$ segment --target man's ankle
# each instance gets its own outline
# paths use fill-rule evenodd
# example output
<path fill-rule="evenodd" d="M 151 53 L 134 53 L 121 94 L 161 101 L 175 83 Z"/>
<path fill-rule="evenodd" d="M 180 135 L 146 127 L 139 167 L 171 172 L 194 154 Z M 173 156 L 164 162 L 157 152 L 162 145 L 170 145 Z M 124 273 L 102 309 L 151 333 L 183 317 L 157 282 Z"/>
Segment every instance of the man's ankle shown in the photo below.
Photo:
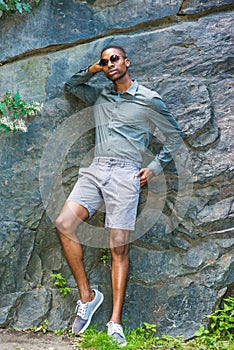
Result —
<path fill-rule="evenodd" d="M 122 325 L 122 323 L 120 319 L 119 318 L 115 318 L 111 317 L 109 321 L 109 322 L 113 322 L 118 324 L 121 325 Z"/>
<path fill-rule="evenodd" d="M 95 297 L 95 291 L 91 289 L 90 290 L 88 293 L 82 295 L 81 300 L 84 304 L 85 303 L 93 301 Z"/>

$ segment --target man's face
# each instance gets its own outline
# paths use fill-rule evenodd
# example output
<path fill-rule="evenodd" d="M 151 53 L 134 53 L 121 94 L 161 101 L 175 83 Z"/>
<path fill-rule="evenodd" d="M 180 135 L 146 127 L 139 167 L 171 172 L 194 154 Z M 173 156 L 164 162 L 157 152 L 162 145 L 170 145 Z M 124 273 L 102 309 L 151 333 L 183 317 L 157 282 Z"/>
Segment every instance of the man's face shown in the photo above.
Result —
<path fill-rule="evenodd" d="M 103 66 L 103 71 L 107 78 L 114 82 L 115 81 L 120 79 L 125 76 L 125 75 L 128 71 L 129 61 L 126 57 L 125 59 L 123 52 L 115 48 L 111 48 L 104 51 L 101 56 L 101 59 L 106 65 Z"/>

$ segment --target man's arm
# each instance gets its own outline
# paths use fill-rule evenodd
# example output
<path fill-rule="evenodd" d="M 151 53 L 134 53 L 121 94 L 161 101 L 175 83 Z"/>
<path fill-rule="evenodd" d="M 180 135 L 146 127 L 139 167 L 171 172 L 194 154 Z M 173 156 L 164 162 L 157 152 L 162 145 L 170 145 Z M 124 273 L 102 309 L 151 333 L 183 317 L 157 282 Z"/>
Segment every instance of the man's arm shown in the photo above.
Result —
<path fill-rule="evenodd" d="M 99 62 L 97 62 L 87 68 L 83 69 L 82 69 L 71 77 L 65 84 L 65 91 L 67 91 L 71 93 L 90 106 L 94 104 L 99 95 L 103 88 L 101 87 L 97 87 L 87 84 L 93 75 L 97 73 L 102 71 L 102 67 L 99 64 Z"/>
<path fill-rule="evenodd" d="M 153 112 L 151 116 L 151 119 L 153 122 L 163 134 L 165 138 L 162 148 L 159 154 L 155 158 L 147 167 L 152 170 L 155 175 L 158 175 L 162 170 L 173 158 L 176 154 L 180 147 L 182 143 L 182 131 L 179 125 L 170 112 L 164 103 L 160 98 L 154 97 L 151 102 L 152 102 L 152 108 Z"/>
<path fill-rule="evenodd" d="M 140 176 L 140 183 L 141 187 L 145 185 L 154 175 L 158 175 L 163 169 L 173 158 L 176 154 L 182 143 L 182 131 L 180 127 L 162 100 L 158 97 L 154 97 L 151 101 L 151 105 L 152 113 L 150 118 L 154 124 L 163 134 L 165 138 L 163 142 L 163 146 L 159 154 L 156 155 L 154 160 L 150 162 L 146 168 L 142 168 L 135 176 Z"/>

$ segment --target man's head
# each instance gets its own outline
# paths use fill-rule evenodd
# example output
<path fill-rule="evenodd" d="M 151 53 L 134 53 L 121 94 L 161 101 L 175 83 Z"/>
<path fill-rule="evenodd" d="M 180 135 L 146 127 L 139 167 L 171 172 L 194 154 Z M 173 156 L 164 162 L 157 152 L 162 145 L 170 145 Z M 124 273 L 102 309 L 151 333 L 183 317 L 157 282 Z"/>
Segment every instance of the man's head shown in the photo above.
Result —
<path fill-rule="evenodd" d="M 108 46 L 107 46 L 102 50 L 100 59 L 99 63 L 102 67 L 105 75 L 106 75 L 106 77 L 114 82 L 126 76 L 128 76 L 128 68 L 130 64 L 130 62 L 127 57 L 125 50 L 121 47 L 116 45 L 110 45 Z"/>
<path fill-rule="evenodd" d="M 117 49 L 121 55 L 124 55 L 122 56 L 127 57 L 126 51 L 120 46 L 116 45 L 109 45 L 105 47 L 104 47 L 102 51 L 101 50 L 101 55 L 102 57 L 102 53 L 107 50 L 110 49 Z"/>

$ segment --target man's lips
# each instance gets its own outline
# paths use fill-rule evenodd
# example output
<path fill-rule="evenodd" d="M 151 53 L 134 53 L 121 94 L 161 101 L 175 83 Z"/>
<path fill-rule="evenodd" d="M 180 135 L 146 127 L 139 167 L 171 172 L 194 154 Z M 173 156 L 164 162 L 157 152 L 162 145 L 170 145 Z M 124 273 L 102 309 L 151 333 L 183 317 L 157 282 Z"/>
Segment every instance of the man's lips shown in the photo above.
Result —
<path fill-rule="evenodd" d="M 108 74 L 111 75 L 115 75 L 113 74 L 118 73 L 118 70 L 117 69 L 113 69 L 109 71 Z"/>

